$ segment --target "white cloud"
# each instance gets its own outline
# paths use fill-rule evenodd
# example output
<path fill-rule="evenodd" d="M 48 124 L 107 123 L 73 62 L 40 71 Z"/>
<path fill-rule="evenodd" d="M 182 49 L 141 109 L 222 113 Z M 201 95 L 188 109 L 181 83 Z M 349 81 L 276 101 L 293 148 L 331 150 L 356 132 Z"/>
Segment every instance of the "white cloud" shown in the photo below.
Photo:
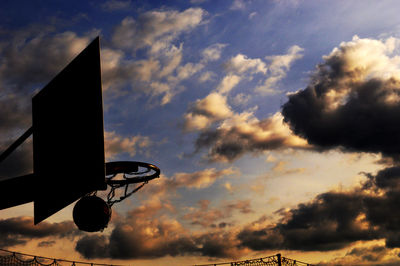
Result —
<path fill-rule="evenodd" d="M 112 41 L 115 46 L 121 48 L 134 52 L 139 49 L 147 47 L 151 47 L 151 52 L 156 53 L 162 49 L 169 46 L 174 39 L 180 34 L 184 32 L 192 29 L 199 25 L 205 12 L 200 8 L 190 8 L 182 12 L 174 11 L 150 11 L 143 14 L 136 20 L 131 17 L 128 17 L 123 20 L 119 26 L 117 26 L 112 37 Z"/>
<path fill-rule="evenodd" d="M 326 60 L 331 60 L 335 57 L 341 58 L 343 61 L 343 71 L 352 73 L 351 78 L 353 82 L 369 80 L 373 78 L 386 79 L 395 78 L 400 80 L 400 56 L 392 54 L 395 52 L 398 53 L 400 48 L 400 40 L 392 37 L 385 40 L 361 39 L 357 36 L 354 36 L 352 40 L 353 41 L 341 43 L 339 48 L 335 48 L 329 55 L 322 57 Z"/>
<path fill-rule="evenodd" d="M 217 180 L 228 175 L 238 174 L 238 169 L 229 168 L 221 170 L 217 170 L 214 168 L 210 168 L 204 170 L 192 173 L 178 173 L 174 175 L 173 179 L 169 182 L 169 186 L 177 188 L 182 187 L 200 189 L 208 187 L 213 184 Z"/>
<path fill-rule="evenodd" d="M 283 55 L 268 56 L 266 59 L 271 61 L 269 68 L 270 72 L 274 75 L 279 75 L 290 69 L 290 67 L 294 61 L 299 59 L 303 57 L 302 53 L 304 49 L 296 45 L 293 45 L 288 49 L 288 53 Z"/>
<path fill-rule="evenodd" d="M 152 11 L 146 12 L 135 19 L 128 17 L 123 20 L 115 29 L 112 38 L 112 47 L 105 50 L 105 59 L 103 59 L 104 68 L 103 72 L 104 86 L 105 90 L 112 88 L 117 90 L 129 88 L 135 91 L 139 91 L 152 97 L 152 102 L 163 105 L 170 103 L 175 95 L 185 89 L 179 82 L 189 78 L 199 72 L 204 68 L 204 58 L 201 62 L 195 63 L 188 62 L 183 65 L 183 43 L 177 44 L 172 43 L 183 33 L 192 30 L 201 24 L 205 11 L 200 8 L 190 8 L 181 12 L 172 10 L 168 11 Z M 143 49 L 145 58 L 138 60 L 129 58 L 126 54 L 131 53 L 135 54 L 138 49 Z M 218 44 L 215 49 L 223 49 Z"/>
<path fill-rule="evenodd" d="M 244 105 L 248 103 L 251 97 L 249 94 L 240 93 L 238 94 L 234 97 L 233 96 L 232 102 L 236 105 Z"/>
<path fill-rule="evenodd" d="M 222 51 L 227 45 L 228 44 L 224 44 L 219 43 L 215 44 L 214 44 L 208 47 L 202 51 L 202 55 L 204 59 L 204 61 L 215 61 L 219 59 L 220 59 Z"/>
<path fill-rule="evenodd" d="M 212 79 L 216 76 L 213 72 L 209 71 L 204 71 L 206 72 L 203 72 L 199 78 L 199 81 L 203 83 L 204 82 L 208 82 L 206 81 L 214 80 Z"/>
<path fill-rule="evenodd" d="M 127 61 L 126 69 L 129 70 L 135 74 L 135 78 L 142 81 L 151 81 L 154 74 L 155 73 L 160 69 L 160 64 L 158 60 L 150 59 L 146 60 L 130 61 Z"/>
<path fill-rule="evenodd" d="M 258 13 L 257 12 L 253 12 L 249 14 L 249 19 L 253 19 L 256 15 L 257 16 Z"/>
<path fill-rule="evenodd" d="M 237 54 L 236 56 L 231 58 L 228 62 L 225 63 L 225 67 L 227 71 L 233 73 L 242 74 L 246 72 L 253 74 L 259 73 L 266 74 L 267 70 L 267 66 L 266 65 L 262 60 L 258 58 L 254 59 L 249 58 L 246 56 L 242 54 Z"/>
<path fill-rule="evenodd" d="M 211 161 L 232 161 L 246 153 L 257 153 L 269 150 L 292 148 L 309 149 L 308 143 L 303 139 L 294 135 L 286 124 L 284 124 L 282 115 L 277 113 L 260 121 L 254 114 L 255 109 L 237 113 L 233 111 L 227 102 L 228 94 L 244 79 L 252 80 L 256 74 L 260 74 L 264 81 L 263 86 L 255 88 L 260 92 L 267 93 L 277 93 L 273 86 L 286 76 L 293 62 L 301 57 L 303 49 L 295 45 L 288 49 L 287 54 L 266 57 L 270 62 L 269 66 L 259 58 L 253 59 L 241 54 L 237 54 L 224 64 L 227 74 L 220 82 L 214 91 L 202 100 L 197 100 L 184 117 L 185 121 L 185 129 L 189 131 L 201 131 L 196 141 L 196 150 L 203 148 L 209 148 L 207 158 Z M 240 93 L 231 99 L 234 105 L 245 105 L 250 99 L 252 95 Z M 220 110 L 221 114 L 217 115 L 214 110 Z"/>
<path fill-rule="evenodd" d="M 160 72 L 161 65 L 159 61 L 153 58 L 135 61 L 131 60 L 125 60 L 125 55 L 121 50 L 104 49 L 102 52 L 102 72 L 103 90 L 113 89 L 115 91 L 124 86 L 130 86 L 137 91 L 147 91 L 143 86 L 136 85 L 141 82 L 148 82 L 152 80 L 156 74 Z"/>
<path fill-rule="evenodd" d="M 176 93 L 167 83 L 155 82 L 151 82 L 150 84 L 151 92 L 152 96 L 157 96 L 162 95 L 161 104 L 162 105 L 164 105 L 170 102 L 172 98 L 175 94 Z"/>
<path fill-rule="evenodd" d="M 276 89 L 276 85 L 282 78 L 283 80 L 284 75 L 280 75 L 282 76 L 271 76 L 266 79 L 262 85 L 257 87 L 256 90 L 256 91 L 265 95 L 273 95 L 279 93 L 279 90 Z"/>
<path fill-rule="evenodd" d="M 240 170 L 229 166 L 229 168 L 218 170 L 214 168 L 207 168 L 199 171 L 193 172 L 180 172 L 176 173 L 171 177 L 160 176 L 162 177 L 150 186 L 145 187 L 142 191 L 149 194 L 152 198 L 161 199 L 165 199 L 173 195 L 176 190 L 181 188 L 190 189 L 194 189 L 198 190 L 206 188 L 211 186 L 218 180 L 223 178 L 227 176 L 236 175 L 240 174 Z"/>
<path fill-rule="evenodd" d="M 178 80 L 183 80 L 188 78 L 192 76 L 200 71 L 204 68 L 204 65 L 200 63 L 196 64 L 190 63 L 186 63 L 185 65 L 181 66 L 177 69 L 177 76 Z"/>
<path fill-rule="evenodd" d="M 245 1 L 241 0 L 234 0 L 230 8 L 230 9 L 235 10 L 241 10 L 245 9 L 246 6 Z"/>
<path fill-rule="evenodd" d="M 145 149 L 149 147 L 152 143 L 149 137 L 145 136 L 139 136 L 141 135 L 130 137 L 122 137 L 113 131 L 111 132 L 105 132 L 105 155 L 107 159 L 112 159 L 123 153 L 128 153 L 131 157 L 135 156 L 137 152 L 145 152 Z"/>
<path fill-rule="evenodd" d="M 274 176 L 281 175 L 300 174 L 304 172 L 305 172 L 306 169 L 304 168 L 287 168 L 287 166 L 288 162 L 284 161 L 279 161 L 278 163 L 277 161 L 271 170 L 276 175 Z"/>
<path fill-rule="evenodd" d="M 303 53 L 304 49 L 296 45 L 289 48 L 287 53 L 282 55 L 268 56 L 265 58 L 270 61 L 269 70 L 269 75 L 262 85 L 257 87 L 255 91 L 265 94 L 274 94 L 278 92 L 275 87 L 279 81 L 286 77 L 287 73 L 290 69 L 293 62 L 303 57 Z"/>
<path fill-rule="evenodd" d="M 240 76 L 230 74 L 226 76 L 225 76 L 220 83 L 216 89 L 216 91 L 222 94 L 224 94 L 228 93 L 240 82 L 241 78 Z"/>
<path fill-rule="evenodd" d="M 190 111 L 184 116 L 185 123 L 184 127 L 186 131 L 200 130 L 204 129 L 208 127 L 213 123 L 227 118 L 233 114 L 233 113 L 227 102 L 226 96 L 213 92 L 203 99 L 196 101 Z"/>
<path fill-rule="evenodd" d="M 179 66 L 182 60 L 182 51 L 183 47 L 181 44 L 180 47 L 172 46 L 167 52 L 166 50 L 162 57 L 165 57 L 167 62 L 165 63 L 163 68 L 158 75 L 160 77 L 171 75 L 174 70 Z"/>
<path fill-rule="evenodd" d="M 182 46 L 178 47 L 172 46 L 170 50 L 164 55 L 157 58 L 153 57 L 141 60 L 126 60 L 125 53 L 121 50 L 106 49 L 102 50 L 102 68 L 103 90 L 116 93 L 121 89 L 127 87 L 138 93 L 138 91 L 153 97 L 158 97 L 161 105 L 169 103 L 176 94 L 182 89 L 179 85 L 180 80 L 188 77 L 201 69 L 194 65 L 190 70 L 190 64 L 185 65 L 184 67 L 180 66 L 182 59 Z M 178 77 L 175 77 L 175 72 L 178 72 Z"/>

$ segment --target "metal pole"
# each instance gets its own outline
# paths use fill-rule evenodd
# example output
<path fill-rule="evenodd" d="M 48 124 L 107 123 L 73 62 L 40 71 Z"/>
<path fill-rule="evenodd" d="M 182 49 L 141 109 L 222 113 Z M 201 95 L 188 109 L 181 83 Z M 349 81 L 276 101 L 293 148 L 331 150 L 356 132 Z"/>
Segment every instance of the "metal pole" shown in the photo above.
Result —
<path fill-rule="evenodd" d="M 37 187 L 38 183 L 35 174 L 29 174 L 28 175 L 16 177 L 9 178 L 4 180 L 0 180 L 0 210 L 18 205 L 27 203 L 33 201 L 35 196 L 37 192 Z"/>
<path fill-rule="evenodd" d="M 278 266 L 281 266 L 282 264 L 281 258 L 281 254 L 279 253 L 277 254 L 278 262 Z"/>
<path fill-rule="evenodd" d="M 33 131 L 33 127 L 31 127 L 21 136 L 12 144 L 0 155 L 0 163 L 5 159 L 20 145 L 31 135 Z"/>

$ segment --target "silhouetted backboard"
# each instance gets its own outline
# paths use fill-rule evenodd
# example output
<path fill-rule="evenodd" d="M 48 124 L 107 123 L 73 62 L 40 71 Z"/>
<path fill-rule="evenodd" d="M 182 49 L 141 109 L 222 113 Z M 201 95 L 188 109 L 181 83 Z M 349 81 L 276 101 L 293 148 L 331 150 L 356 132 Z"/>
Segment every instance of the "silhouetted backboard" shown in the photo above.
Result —
<path fill-rule="evenodd" d="M 34 201 L 34 219 L 35 225 L 65 207 L 89 192 L 106 189 L 105 176 L 104 140 L 100 55 L 99 38 L 97 38 L 84 50 L 61 72 L 32 99 L 33 113 L 33 130 L 34 168 L 36 191 Z"/>

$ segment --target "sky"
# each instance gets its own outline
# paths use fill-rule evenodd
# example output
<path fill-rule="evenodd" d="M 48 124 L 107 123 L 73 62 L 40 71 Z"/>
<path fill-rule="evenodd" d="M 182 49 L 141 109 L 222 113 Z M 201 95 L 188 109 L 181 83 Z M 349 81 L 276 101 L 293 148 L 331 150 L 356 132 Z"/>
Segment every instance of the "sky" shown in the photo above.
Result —
<path fill-rule="evenodd" d="M 33 226 L 33 204 L 29 203 L 0 211 L 0 248 L 42 256 L 104 263 L 146 265 L 186 265 L 249 259 L 282 253 L 285 257 L 322 265 L 395 265 L 400 263 L 400 213 L 396 211 L 400 201 L 400 56 L 400 22 L 398 1 L 253 0 L 214 0 L 137 1 L 129 0 L 70 1 L 6 1 L 0 1 L 0 150 L 4 150 L 31 125 L 31 99 L 42 88 L 96 37 L 100 35 L 106 161 L 142 161 L 157 165 L 161 170 L 161 177 L 150 182 L 128 199 L 114 205 L 111 222 L 103 232 L 87 233 L 78 230 L 72 219 L 72 204 L 38 225 Z M 0 166 L 1 179 L 32 173 L 32 141 L 31 137 Z"/>

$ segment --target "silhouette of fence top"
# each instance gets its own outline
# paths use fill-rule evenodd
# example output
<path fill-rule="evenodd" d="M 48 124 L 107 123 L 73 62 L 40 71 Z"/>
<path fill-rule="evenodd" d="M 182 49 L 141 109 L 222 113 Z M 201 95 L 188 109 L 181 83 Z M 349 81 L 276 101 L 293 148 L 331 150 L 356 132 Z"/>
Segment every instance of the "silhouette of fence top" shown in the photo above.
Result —
<path fill-rule="evenodd" d="M 85 262 L 51 258 L 39 256 L 32 255 L 0 249 L 0 265 L 3 266 L 62 266 L 66 265 L 75 266 L 81 265 L 104 266 L 122 266 L 124 265 L 110 264 L 106 264 Z M 287 258 L 281 256 L 281 254 L 277 254 L 277 255 L 266 257 L 233 262 L 206 264 L 196 265 L 199 266 L 225 265 L 238 266 L 276 266 L 274 265 L 283 266 L 314 266 L 314 265 L 299 261 Z"/>
<path fill-rule="evenodd" d="M 0 249 L 0 265 L 5 266 L 62 266 L 66 265 L 75 266 L 82 265 L 105 266 L 124 266 L 122 265 L 110 264 L 92 263 L 79 261 L 75 261 L 62 259 L 58 259 L 45 257 L 32 255 Z"/>
<path fill-rule="evenodd" d="M 215 263 L 207 264 L 203 264 L 193 265 L 196 266 L 214 266 L 221 265 L 242 266 L 276 266 L 274 265 L 283 266 L 314 266 L 314 265 L 307 263 L 287 258 L 281 256 L 281 254 L 277 254 L 272 256 L 254 259 L 232 262 Z"/>

